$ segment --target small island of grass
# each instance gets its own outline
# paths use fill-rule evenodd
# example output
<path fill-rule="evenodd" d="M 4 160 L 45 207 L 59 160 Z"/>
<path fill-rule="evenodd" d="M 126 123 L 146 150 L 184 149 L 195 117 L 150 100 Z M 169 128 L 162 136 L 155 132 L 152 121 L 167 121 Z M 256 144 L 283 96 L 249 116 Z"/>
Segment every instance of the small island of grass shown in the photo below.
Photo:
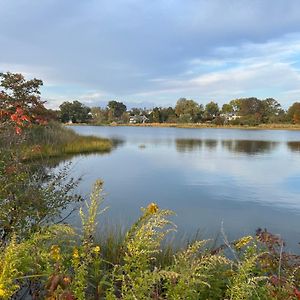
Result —
<path fill-rule="evenodd" d="M 30 159 L 37 159 L 42 157 L 46 157 L 50 158 L 55 157 L 61 157 L 78 154 L 99 153 L 105 153 L 111 151 L 112 147 L 112 143 L 109 139 L 93 136 L 82 136 L 76 133 L 71 129 L 65 127 L 57 123 L 51 123 L 46 126 L 38 126 L 27 131 L 28 138 L 23 146 L 23 152 L 25 160 Z"/>

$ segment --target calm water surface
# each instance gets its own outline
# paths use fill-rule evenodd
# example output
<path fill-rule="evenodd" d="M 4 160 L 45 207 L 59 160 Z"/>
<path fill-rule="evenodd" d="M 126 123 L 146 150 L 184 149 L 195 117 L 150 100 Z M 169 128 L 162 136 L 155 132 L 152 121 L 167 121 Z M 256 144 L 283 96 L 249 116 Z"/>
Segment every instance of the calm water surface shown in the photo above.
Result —
<path fill-rule="evenodd" d="M 78 189 L 83 195 L 88 194 L 95 180 L 99 178 L 104 180 L 106 193 L 105 202 L 109 209 L 105 217 L 107 221 L 128 226 L 139 216 L 140 208 L 151 202 L 157 202 L 160 207 L 172 209 L 177 215 L 174 220 L 178 226 L 178 231 L 191 235 L 199 230 L 204 237 L 211 237 L 220 233 L 221 224 L 231 240 L 245 234 L 253 234 L 258 227 L 265 228 L 274 233 L 282 235 L 292 250 L 299 252 L 300 230 L 300 132 L 296 131 L 239 130 L 233 129 L 190 129 L 168 128 L 112 127 L 77 126 L 72 128 L 80 134 L 107 137 L 114 140 L 115 147 L 109 154 L 101 155 L 78 156 L 72 159 L 72 175 L 84 177 Z M 74 214 L 72 222 L 77 223 L 78 219 Z"/>

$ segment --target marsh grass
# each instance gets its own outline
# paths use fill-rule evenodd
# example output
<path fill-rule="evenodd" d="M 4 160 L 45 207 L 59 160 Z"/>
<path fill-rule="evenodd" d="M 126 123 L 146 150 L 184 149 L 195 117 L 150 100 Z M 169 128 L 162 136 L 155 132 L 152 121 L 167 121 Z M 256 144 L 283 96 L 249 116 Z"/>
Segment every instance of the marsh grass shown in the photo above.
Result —
<path fill-rule="evenodd" d="M 25 160 L 32 159 L 59 157 L 78 154 L 99 153 L 103 153 L 110 152 L 113 146 L 111 140 L 92 136 L 81 136 L 74 132 L 73 130 L 56 123 L 51 123 L 45 127 L 39 126 L 31 128 L 26 133 L 26 138 L 25 142 L 22 146 L 22 152 Z"/>

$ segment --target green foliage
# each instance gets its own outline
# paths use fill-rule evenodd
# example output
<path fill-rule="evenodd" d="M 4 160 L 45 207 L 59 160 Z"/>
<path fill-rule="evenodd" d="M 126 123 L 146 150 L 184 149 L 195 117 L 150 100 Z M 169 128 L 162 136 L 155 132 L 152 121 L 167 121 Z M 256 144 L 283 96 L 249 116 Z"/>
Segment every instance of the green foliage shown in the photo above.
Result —
<path fill-rule="evenodd" d="M 8 112 L 15 113 L 18 108 L 26 112 L 26 115 L 30 116 L 33 121 L 38 119 L 37 115 L 41 115 L 47 111 L 44 107 L 44 102 L 40 98 L 40 93 L 39 88 L 43 85 L 43 81 L 35 78 L 31 80 L 26 80 L 22 74 L 14 73 L 6 72 L 8 73 L 0 73 L 0 85 L 2 89 L 0 92 L 0 112 Z M 0 121 L 2 122 L 6 115 L 0 114 Z"/>
<path fill-rule="evenodd" d="M 166 271 L 162 271 L 165 281 L 166 295 L 167 299 L 222 299 L 224 291 L 226 287 L 227 280 L 224 272 L 228 269 L 228 260 L 224 257 L 220 255 L 212 255 L 206 251 L 200 252 L 201 248 L 205 245 L 206 241 L 197 241 L 187 247 L 188 248 L 176 254 L 175 257 L 174 264 L 169 267 Z"/>
<path fill-rule="evenodd" d="M 1 259 L 0 270 L 0 295 L 1 299 L 9 299 L 22 287 L 26 286 L 28 279 L 38 280 L 46 285 L 46 281 L 57 267 L 57 261 L 61 259 L 56 256 L 53 259 L 53 253 L 48 250 L 57 244 L 60 244 L 62 248 L 66 243 L 72 243 L 72 238 L 75 233 L 71 227 L 64 225 L 57 226 L 52 226 L 32 235 L 31 237 L 22 242 L 17 242 L 16 237 L 13 237 L 9 243 L 1 248 L 0 261 Z"/>
<path fill-rule="evenodd" d="M 57 123 L 52 122 L 47 125 L 42 127 L 40 126 L 36 126 L 31 128 L 25 132 L 26 136 L 26 140 L 22 145 L 22 149 L 23 157 L 28 160 L 37 158 L 37 159 L 53 157 L 62 157 L 68 155 L 90 153 L 95 153 L 108 152 L 112 149 L 112 144 L 110 140 L 93 136 L 81 136 L 77 134 L 72 130 Z"/>
<path fill-rule="evenodd" d="M 70 121 L 74 123 L 84 123 L 89 121 L 90 117 L 89 112 L 90 114 L 91 109 L 80 102 L 78 101 L 69 102 L 67 101 L 65 102 L 64 102 L 59 106 L 60 110 L 60 117 L 61 121 L 65 123 Z"/>
<path fill-rule="evenodd" d="M 207 104 L 206 104 L 205 108 L 204 117 L 206 120 L 212 120 L 216 117 L 218 116 L 219 112 L 219 108 L 218 104 L 212 101 Z"/>
<path fill-rule="evenodd" d="M 126 111 L 127 110 L 126 105 L 121 102 L 120 102 L 113 100 L 111 101 L 109 101 L 107 105 L 108 113 L 108 118 L 110 122 L 113 121 L 115 121 L 121 118 L 121 117 Z"/>
<path fill-rule="evenodd" d="M 116 279 L 122 282 L 121 292 L 123 299 L 147 299 L 151 293 L 155 293 L 155 285 L 158 281 L 160 277 L 158 272 L 154 269 L 155 257 L 160 251 L 160 245 L 167 233 L 174 229 L 172 223 L 166 218 L 172 213 L 167 210 L 161 210 L 153 203 L 143 210 L 143 214 L 139 220 L 135 223 L 126 235 L 125 242 L 124 264 L 117 271 L 119 274 Z"/>
<path fill-rule="evenodd" d="M 177 102 L 175 108 L 175 112 L 179 119 L 179 122 L 184 122 L 182 123 L 188 122 L 192 123 L 200 121 L 202 118 L 203 112 L 203 107 L 193 100 L 188 100 L 185 98 L 180 98 Z"/>
<path fill-rule="evenodd" d="M 163 254 L 168 256 L 163 263 L 159 258 L 163 251 L 162 243 L 168 233 L 175 230 L 175 225 L 169 221 L 171 211 L 160 209 L 153 203 L 143 210 L 142 215 L 125 234 L 123 238 L 118 237 L 118 242 L 112 242 L 113 236 L 101 240 L 100 244 L 94 243 L 97 230 L 97 217 L 100 212 L 99 207 L 102 203 L 102 182 L 98 181 L 95 185 L 86 212 L 82 209 L 80 213 L 82 220 L 82 232 L 78 235 L 71 227 L 64 225 L 50 226 L 35 233 L 22 242 L 15 237 L 2 247 L 0 254 L 0 294 L 3 299 L 10 299 L 21 288 L 35 287 L 33 292 L 41 299 L 192 299 L 250 299 L 299 299 L 299 292 L 297 288 L 300 283 L 298 258 L 282 251 L 283 241 L 265 231 L 258 231 L 256 239 L 250 236 L 244 237 L 230 244 L 225 238 L 225 244 L 215 249 L 208 249 L 206 241 L 196 241 L 178 251 L 168 251 Z M 118 255 L 117 259 L 107 255 L 108 248 Z M 224 254 L 223 249 L 229 249 L 233 255 Z"/>
<path fill-rule="evenodd" d="M 267 277 L 265 276 L 256 276 L 255 274 L 257 271 L 257 262 L 260 255 L 251 247 L 247 249 L 245 254 L 242 260 L 237 262 L 233 270 L 233 275 L 230 281 L 229 287 L 227 293 L 229 298 L 233 300 L 256 299 L 260 299 L 259 295 L 260 296 L 266 292 L 262 288 L 260 291 L 260 282 L 266 281 Z"/>
<path fill-rule="evenodd" d="M 295 124 L 300 124 L 300 103 L 298 102 L 294 102 L 289 108 L 287 113 L 287 117 L 289 121 Z"/>
<path fill-rule="evenodd" d="M 78 181 L 71 179 L 67 180 L 68 167 L 67 166 L 58 173 L 51 173 L 43 167 L 28 165 L 21 163 L 18 154 L 5 151 L 0 149 L 1 154 L 0 167 L 0 243 L 4 244 L 15 234 L 20 239 L 24 239 L 33 232 L 37 230 L 42 226 L 53 222 L 55 218 L 57 221 L 61 213 L 69 203 L 79 201 L 81 197 L 72 193 L 72 190 L 77 186 Z"/>

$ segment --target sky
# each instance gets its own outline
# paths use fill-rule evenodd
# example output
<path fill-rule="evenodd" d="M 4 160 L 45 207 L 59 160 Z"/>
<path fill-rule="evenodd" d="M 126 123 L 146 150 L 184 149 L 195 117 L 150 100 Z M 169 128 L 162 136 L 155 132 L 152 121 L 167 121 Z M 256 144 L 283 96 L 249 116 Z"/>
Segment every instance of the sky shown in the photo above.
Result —
<path fill-rule="evenodd" d="M 285 109 L 294 102 L 300 100 L 300 0 L 294 0 L 38 0 L 0 0 L 0 72 L 8 71 L 22 73 L 29 79 L 35 77 L 43 80 L 42 97 L 50 108 L 56 108 L 64 101 L 78 100 L 89 106 L 103 106 L 110 100 L 122 101 L 129 106 L 149 107 L 174 105 L 181 96 L 205 104 L 212 100 L 222 104 L 228 102 L 232 99 L 251 96 L 263 99 L 269 97 L 276 98 Z"/>

